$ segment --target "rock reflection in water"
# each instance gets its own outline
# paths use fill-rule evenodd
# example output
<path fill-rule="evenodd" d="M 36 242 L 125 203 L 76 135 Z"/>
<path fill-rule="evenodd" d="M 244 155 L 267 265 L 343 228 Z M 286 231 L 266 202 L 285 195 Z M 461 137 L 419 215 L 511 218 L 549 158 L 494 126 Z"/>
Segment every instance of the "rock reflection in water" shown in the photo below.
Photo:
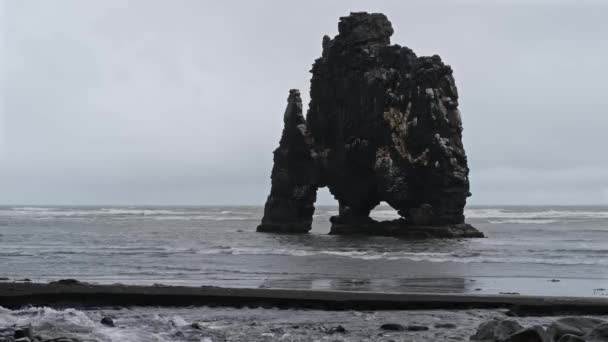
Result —
<path fill-rule="evenodd" d="M 374 279 L 356 278 L 358 279 L 348 278 L 310 279 L 302 278 L 294 278 L 292 279 L 267 279 L 259 286 L 262 288 L 282 288 L 328 290 L 367 291 L 406 292 L 456 293 L 470 292 L 471 282 L 464 278 L 388 278 Z"/>

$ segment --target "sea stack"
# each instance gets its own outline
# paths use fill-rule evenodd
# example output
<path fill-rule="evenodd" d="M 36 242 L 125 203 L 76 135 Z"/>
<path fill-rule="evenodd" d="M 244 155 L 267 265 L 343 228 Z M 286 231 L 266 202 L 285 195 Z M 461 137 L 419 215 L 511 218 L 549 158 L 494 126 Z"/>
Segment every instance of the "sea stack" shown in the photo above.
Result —
<path fill-rule="evenodd" d="M 299 90 L 290 90 L 281 141 L 274 153 L 271 190 L 258 231 L 304 233 L 311 228 L 317 189 L 327 186 L 339 204 L 339 214 L 331 218 L 331 234 L 355 234 L 388 235 L 419 238 L 483 237 L 482 233 L 464 222 L 464 207 L 470 195 L 467 160 L 462 141 L 462 123 L 458 105 L 458 94 L 450 66 L 443 63 L 439 56 L 419 57 L 409 48 L 389 44 L 393 29 L 391 23 L 384 14 L 359 12 L 340 18 L 338 35 L 332 39 L 325 35 L 322 41 L 323 53 L 313 64 L 309 108 L 304 119 Z M 370 211 L 383 201 L 396 209 L 401 218 L 393 221 L 377 222 L 369 217 Z"/>

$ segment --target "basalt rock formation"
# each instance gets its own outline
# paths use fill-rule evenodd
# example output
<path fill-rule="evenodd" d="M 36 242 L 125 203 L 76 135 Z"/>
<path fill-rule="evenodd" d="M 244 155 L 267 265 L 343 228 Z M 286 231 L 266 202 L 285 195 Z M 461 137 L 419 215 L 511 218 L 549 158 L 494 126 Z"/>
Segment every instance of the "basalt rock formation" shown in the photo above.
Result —
<path fill-rule="evenodd" d="M 450 66 L 444 64 L 439 56 L 419 57 L 409 48 L 389 44 L 393 30 L 390 21 L 382 14 L 353 13 L 340 19 L 338 35 L 332 39 L 324 35 L 322 56 L 313 64 L 309 108 L 304 120 L 299 90 L 291 90 L 284 118 L 284 130 L 279 146 L 274 152 L 271 193 L 268 198 L 259 231 L 288 232 L 307 232 L 311 227 L 317 188 L 327 186 L 339 204 L 339 214 L 331 218 L 331 233 L 338 234 L 356 233 L 421 237 L 478 237 L 484 235 L 465 223 L 463 211 L 469 192 L 469 185 L 467 160 L 461 139 L 462 125 L 458 105 L 458 94 Z M 370 211 L 383 201 L 398 211 L 402 219 L 378 223 L 369 217 Z"/>

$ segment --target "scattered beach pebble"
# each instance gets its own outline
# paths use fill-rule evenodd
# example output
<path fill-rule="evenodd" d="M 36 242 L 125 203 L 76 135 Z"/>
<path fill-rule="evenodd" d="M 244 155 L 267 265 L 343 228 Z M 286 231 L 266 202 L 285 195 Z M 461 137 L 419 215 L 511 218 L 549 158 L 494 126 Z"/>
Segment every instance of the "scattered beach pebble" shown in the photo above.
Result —
<path fill-rule="evenodd" d="M 346 333 L 346 329 L 341 325 L 337 325 L 339 326 L 332 327 L 326 328 L 328 327 L 322 327 L 321 331 L 322 330 L 327 334 L 332 334 L 339 333 L 343 334 Z"/>
<path fill-rule="evenodd" d="M 337 327 L 332 328 L 332 331 L 336 333 L 341 333 L 343 334 L 347 332 L 347 331 L 342 325 L 338 325 Z"/>

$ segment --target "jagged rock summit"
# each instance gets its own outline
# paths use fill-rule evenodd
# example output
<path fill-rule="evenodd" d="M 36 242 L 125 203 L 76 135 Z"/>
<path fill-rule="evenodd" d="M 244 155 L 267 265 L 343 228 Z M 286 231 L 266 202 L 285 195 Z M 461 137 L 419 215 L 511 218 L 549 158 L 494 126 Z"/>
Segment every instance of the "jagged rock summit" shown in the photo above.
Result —
<path fill-rule="evenodd" d="M 274 153 L 271 191 L 265 206 L 264 216 L 257 230 L 267 232 L 308 232 L 311 226 L 317 189 L 327 186 L 339 204 L 339 215 L 331 218 L 331 234 L 359 234 L 394 235 L 419 238 L 432 237 L 483 237 L 482 233 L 464 223 L 463 211 L 469 191 L 467 158 L 461 141 L 462 124 L 458 106 L 458 94 L 450 66 L 444 64 L 439 56 L 419 57 L 409 48 L 389 44 L 393 29 L 385 14 L 361 12 L 340 18 L 338 35 L 332 39 L 324 35 L 322 56 L 313 64 L 309 108 L 304 119 L 299 90 L 290 90 L 281 141 Z M 377 222 L 369 217 L 370 211 L 383 201 L 397 210 L 401 218 L 394 221 Z"/>

